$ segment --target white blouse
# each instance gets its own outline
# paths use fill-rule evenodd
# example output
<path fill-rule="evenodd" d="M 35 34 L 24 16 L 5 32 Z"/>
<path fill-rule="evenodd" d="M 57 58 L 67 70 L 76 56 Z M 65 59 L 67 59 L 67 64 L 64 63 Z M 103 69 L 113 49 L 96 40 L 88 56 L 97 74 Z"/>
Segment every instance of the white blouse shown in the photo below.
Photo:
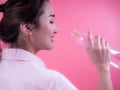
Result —
<path fill-rule="evenodd" d="M 8 48 L 10 49 L 3 49 L 2 56 L 2 60 L 0 62 L 0 90 L 78 90 L 70 81 L 66 79 L 63 75 L 56 71 L 47 69 L 45 66 L 45 65 L 41 59 L 31 53 L 21 49 L 12 49 Z"/>

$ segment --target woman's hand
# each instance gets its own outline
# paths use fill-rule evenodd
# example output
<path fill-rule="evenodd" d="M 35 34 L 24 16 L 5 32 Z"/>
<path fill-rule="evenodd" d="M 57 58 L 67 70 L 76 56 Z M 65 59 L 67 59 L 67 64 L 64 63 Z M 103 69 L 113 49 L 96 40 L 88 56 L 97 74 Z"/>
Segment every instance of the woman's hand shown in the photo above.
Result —
<path fill-rule="evenodd" d="M 92 61 L 96 66 L 98 74 L 98 80 L 99 86 L 99 90 L 113 90 L 113 88 L 110 72 L 110 68 L 111 54 L 109 48 L 110 48 L 109 45 L 106 40 L 98 36 L 96 36 L 95 40 L 94 40 L 91 32 L 88 32 L 88 37 L 89 47 L 87 49 L 89 56 L 91 57 Z"/>
<path fill-rule="evenodd" d="M 99 36 L 96 36 L 95 39 L 96 40 L 94 40 L 91 32 L 88 32 L 88 39 L 89 47 L 87 49 L 89 55 L 92 61 L 96 66 L 96 68 L 100 70 L 105 70 L 103 69 L 107 70 L 105 69 L 109 70 L 110 66 L 111 56 L 111 52 L 110 54 L 109 47 L 110 49 L 108 42 L 104 39 Z"/>

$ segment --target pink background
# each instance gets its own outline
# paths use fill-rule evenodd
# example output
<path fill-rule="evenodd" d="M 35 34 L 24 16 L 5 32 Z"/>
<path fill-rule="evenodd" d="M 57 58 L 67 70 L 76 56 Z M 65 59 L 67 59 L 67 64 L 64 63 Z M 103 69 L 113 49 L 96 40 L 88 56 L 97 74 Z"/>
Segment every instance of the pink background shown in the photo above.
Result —
<path fill-rule="evenodd" d="M 93 34 L 102 36 L 103 37 L 108 40 L 111 46 L 116 48 L 116 49 L 120 50 L 120 39 L 119 41 L 120 35 L 120 8 L 120 1 L 118 0 L 51 0 L 51 2 L 55 10 L 56 16 L 55 21 L 58 27 L 59 31 L 60 32 L 56 35 L 54 44 L 54 49 L 50 51 L 42 51 L 37 54 L 37 55 L 43 59 L 46 64 L 47 67 L 51 69 L 57 70 L 62 73 L 77 87 L 82 90 L 97 90 L 98 85 L 97 82 L 97 75 L 96 70 L 94 66 L 91 62 L 84 48 L 81 47 L 79 43 L 77 43 L 74 39 L 70 37 L 70 33 L 75 29 L 77 29 L 80 31 L 85 31 L 87 32 L 89 30 L 93 32 Z M 120 70 L 117 69 L 111 66 L 111 73 L 114 89 L 115 90 L 120 90 Z M 120 60 L 120 56 L 113 56 L 113 60 L 119 61 Z M 2 1 L 4 0 L 0 0 L 0 4 Z"/>

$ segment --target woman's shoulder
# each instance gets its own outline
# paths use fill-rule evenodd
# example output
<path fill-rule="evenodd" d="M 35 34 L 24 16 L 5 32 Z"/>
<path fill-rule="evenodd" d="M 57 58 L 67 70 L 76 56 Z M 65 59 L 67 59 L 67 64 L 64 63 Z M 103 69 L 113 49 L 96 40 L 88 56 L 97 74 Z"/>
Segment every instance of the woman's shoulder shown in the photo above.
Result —
<path fill-rule="evenodd" d="M 51 82 L 50 88 L 53 90 L 78 90 L 68 79 L 64 76 L 65 75 L 55 70 L 52 70 L 48 69 L 47 71 L 50 76 L 51 76 L 50 81 L 51 79 L 50 84 Z"/>

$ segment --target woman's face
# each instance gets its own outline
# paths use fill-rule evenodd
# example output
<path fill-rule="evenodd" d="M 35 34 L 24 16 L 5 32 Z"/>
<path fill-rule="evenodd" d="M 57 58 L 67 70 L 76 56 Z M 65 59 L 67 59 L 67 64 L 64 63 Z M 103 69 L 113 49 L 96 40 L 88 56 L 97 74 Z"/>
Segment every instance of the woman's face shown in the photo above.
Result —
<path fill-rule="evenodd" d="M 38 51 L 39 50 L 44 50 L 42 49 L 47 50 L 49 50 L 53 48 L 54 35 L 57 33 L 57 29 L 55 23 L 54 24 L 54 19 L 55 15 L 53 9 L 51 5 L 47 0 L 44 4 L 43 8 L 44 12 L 39 18 L 40 27 L 34 30 L 32 30 L 32 40 L 31 40 L 33 45 L 31 45 L 35 48 L 34 49 Z"/>

